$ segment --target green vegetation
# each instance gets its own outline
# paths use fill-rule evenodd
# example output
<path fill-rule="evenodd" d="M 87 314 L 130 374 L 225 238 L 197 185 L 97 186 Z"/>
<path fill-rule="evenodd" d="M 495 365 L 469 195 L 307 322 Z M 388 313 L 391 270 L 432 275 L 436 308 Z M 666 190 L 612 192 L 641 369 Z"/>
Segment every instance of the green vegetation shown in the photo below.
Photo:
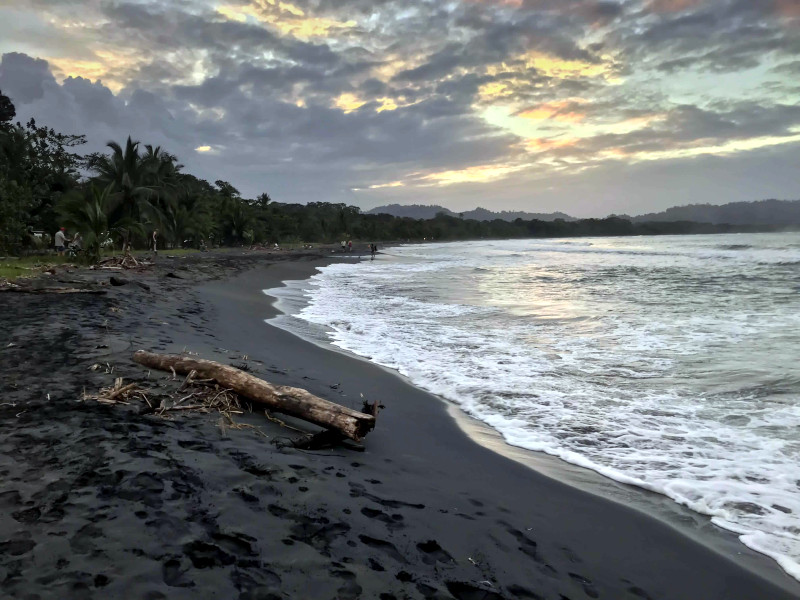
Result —
<path fill-rule="evenodd" d="M 687 222 L 633 223 L 624 218 L 587 219 L 575 221 L 553 220 L 477 221 L 440 213 L 435 218 L 424 220 L 363 213 L 356 207 L 317 201 L 306 205 L 274 203 L 266 192 L 253 199 L 242 198 L 238 190 L 227 181 L 216 180 L 213 184 L 183 171 L 183 167 L 170 152 L 128 138 L 123 145 L 109 141 L 107 152 L 81 156 L 74 150 L 86 141 L 84 136 L 60 134 L 31 120 L 24 125 L 12 122 L 16 112 L 10 100 L 0 92 L 0 255 L 39 252 L 52 248 L 52 236 L 59 226 L 67 227 L 69 236 L 81 233 L 85 258 L 94 263 L 109 248 L 146 248 L 154 230 L 159 231 L 159 244 L 168 248 L 198 248 L 204 246 L 237 246 L 278 243 L 283 246 L 314 242 L 333 243 L 346 239 L 368 242 L 407 240 L 462 240 L 471 239 L 700 233 L 761 230 L 765 227 L 735 227 Z"/>
<path fill-rule="evenodd" d="M 0 257 L 0 279 L 6 279 L 12 281 L 18 278 L 33 277 L 50 268 L 56 265 L 70 262 L 69 257 L 49 255 L 51 256 L 29 256 L 20 258 Z"/>

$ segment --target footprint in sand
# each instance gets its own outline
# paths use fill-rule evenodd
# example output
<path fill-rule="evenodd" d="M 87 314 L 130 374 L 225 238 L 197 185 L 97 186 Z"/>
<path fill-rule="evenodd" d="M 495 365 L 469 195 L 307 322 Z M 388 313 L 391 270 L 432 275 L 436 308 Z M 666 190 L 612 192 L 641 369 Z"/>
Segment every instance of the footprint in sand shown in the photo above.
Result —
<path fill-rule="evenodd" d="M 448 591 L 458 600 L 505 600 L 503 596 L 497 592 L 479 587 L 469 583 L 452 581 L 446 583 Z"/>
<path fill-rule="evenodd" d="M 390 531 L 394 531 L 405 528 L 403 521 L 404 519 L 402 515 L 396 514 L 390 516 L 382 511 L 367 507 L 363 507 L 360 512 L 368 518 L 382 522 Z"/>
<path fill-rule="evenodd" d="M 430 540 L 416 544 L 417 548 L 422 554 L 423 562 L 430 565 L 438 563 L 451 564 L 455 564 L 455 561 L 451 555 L 447 552 L 434 540 Z"/>
<path fill-rule="evenodd" d="M 166 561 L 162 566 L 162 575 L 165 585 L 172 587 L 194 587 L 194 582 L 187 580 L 184 576 L 186 571 L 181 568 L 181 561 L 173 558 Z"/>
<path fill-rule="evenodd" d="M 369 547 L 380 551 L 398 562 L 403 563 L 408 562 L 392 543 L 365 535 L 359 535 L 359 540 L 365 545 Z"/>

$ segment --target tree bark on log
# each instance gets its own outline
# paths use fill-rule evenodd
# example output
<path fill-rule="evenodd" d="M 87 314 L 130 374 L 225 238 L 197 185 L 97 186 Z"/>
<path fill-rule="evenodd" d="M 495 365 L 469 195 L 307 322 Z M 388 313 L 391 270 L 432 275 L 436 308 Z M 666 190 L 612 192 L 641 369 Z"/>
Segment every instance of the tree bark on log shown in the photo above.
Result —
<path fill-rule="evenodd" d="M 149 368 L 167 371 L 173 370 L 179 374 L 187 374 L 194 370 L 199 378 L 214 380 L 220 385 L 257 404 L 265 406 L 271 410 L 302 419 L 330 430 L 334 430 L 355 441 L 360 441 L 375 425 L 375 416 L 351 409 L 318 397 L 301 388 L 274 385 L 236 368 L 209 360 L 199 359 L 178 355 L 164 355 L 139 350 L 133 354 L 133 361 Z"/>

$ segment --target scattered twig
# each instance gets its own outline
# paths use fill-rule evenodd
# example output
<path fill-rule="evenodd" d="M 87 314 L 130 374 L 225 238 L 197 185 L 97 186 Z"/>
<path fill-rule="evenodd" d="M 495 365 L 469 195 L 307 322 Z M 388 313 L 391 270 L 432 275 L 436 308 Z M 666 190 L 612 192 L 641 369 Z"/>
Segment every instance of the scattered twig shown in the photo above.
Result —
<path fill-rule="evenodd" d="M 299 433 L 305 434 L 306 432 L 297 428 L 291 426 L 271 414 L 265 410 L 264 413 L 266 417 L 269 421 L 273 422 L 284 428 L 289 429 L 295 431 Z"/>

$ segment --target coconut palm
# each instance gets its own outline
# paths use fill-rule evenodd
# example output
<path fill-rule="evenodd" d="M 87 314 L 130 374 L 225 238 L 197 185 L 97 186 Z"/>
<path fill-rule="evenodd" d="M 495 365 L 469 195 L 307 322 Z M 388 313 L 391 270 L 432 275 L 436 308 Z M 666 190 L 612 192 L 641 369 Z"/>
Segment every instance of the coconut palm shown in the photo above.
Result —
<path fill-rule="evenodd" d="M 154 192 L 159 202 L 164 206 L 169 198 L 175 195 L 179 187 L 180 171 L 184 166 L 178 163 L 175 156 L 162 150 L 160 146 L 145 145 L 145 153 L 140 157 L 145 171 L 144 178 L 148 185 Z"/>
<path fill-rule="evenodd" d="M 167 238 L 180 246 L 185 240 L 198 241 L 207 237 L 211 227 L 211 219 L 207 209 L 207 203 L 205 199 L 186 187 L 181 187 L 177 195 L 171 198 L 163 212 L 163 225 Z"/>
<path fill-rule="evenodd" d="M 124 149 L 118 143 L 111 141 L 107 145 L 112 151 L 110 155 L 98 154 L 91 155 L 87 161 L 87 167 L 96 173 L 95 180 L 101 185 L 110 189 L 107 215 L 111 226 L 120 231 L 123 237 L 123 248 L 129 247 L 132 234 L 143 230 L 143 224 L 150 220 L 158 220 L 158 210 L 152 201 L 156 198 L 155 186 L 150 185 L 150 168 L 140 155 L 138 150 L 139 142 L 128 137 Z"/>
<path fill-rule="evenodd" d="M 253 238 L 252 228 L 254 223 L 253 217 L 249 205 L 242 201 L 237 199 L 227 199 L 222 208 L 222 218 L 223 238 L 236 242 L 244 242 L 251 243 Z"/>
<path fill-rule="evenodd" d="M 85 252 L 88 261 L 94 263 L 99 260 L 101 249 L 112 240 L 112 235 L 124 240 L 129 238 L 132 232 L 141 233 L 141 225 L 132 221 L 126 217 L 119 220 L 114 224 L 110 226 L 109 221 L 109 214 L 113 206 L 113 189 L 111 185 L 101 189 L 92 184 L 89 189 L 82 193 L 77 192 L 65 195 L 59 205 L 59 212 L 63 223 L 69 228 L 78 231 L 83 238 Z"/>

